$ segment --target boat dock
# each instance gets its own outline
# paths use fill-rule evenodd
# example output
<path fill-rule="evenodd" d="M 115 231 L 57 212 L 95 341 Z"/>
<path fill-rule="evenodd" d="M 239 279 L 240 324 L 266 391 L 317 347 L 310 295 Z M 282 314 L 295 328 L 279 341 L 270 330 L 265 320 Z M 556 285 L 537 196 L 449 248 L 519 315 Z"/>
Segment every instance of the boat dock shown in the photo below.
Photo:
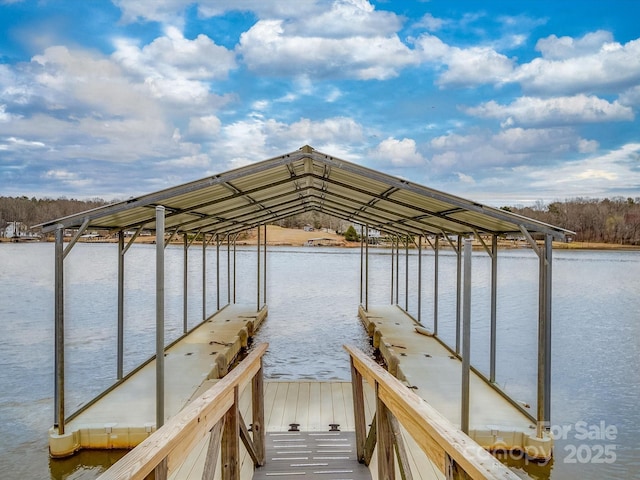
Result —
<path fill-rule="evenodd" d="M 368 465 L 374 479 L 409 478 L 409 469 L 415 478 L 518 478 L 487 451 L 518 449 L 534 459 L 548 459 L 552 453 L 550 429 L 552 240 L 564 239 L 571 232 L 381 173 L 322 153 L 306 145 L 296 151 L 207 178 L 42 224 L 42 231 L 55 235 L 55 367 L 54 422 L 49 434 L 51 456 L 66 456 L 85 448 L 135 448 L 103 475 L 104 479 L 143 478 L 153 470 L 157 478 L 198 478 L 247 479 L 275 460 L 266 457 L 277 442 L 268 443 L 267 435 L 294 433 L 309 447 L 312 432 L 353 432 L 356 465 Z M 349 346 L 352 382 L 263 382 L 262 361 L 267 345 L 254 345 L 239 364 L 230 369 L 267 315 L 267 224 L 310 211 L 322 212 L 357 225 L 360 232 L 360 292 L 353 293 L 354 307 L 387 369 Z M 116 367 L 116 384 L 70 416 L 65 396 L 65 259 L 88 229 L 109 231 L 118 236 Z M 520 235 L 539 259 L 537 336 L 531 339 L 537 346 L 536 412 L 531 412 L 500 390 L 496 384 L 498 237 Z M 155 355 L 134 371 L 124 376 L 125 256 L 143 230 L 155 232 Z M 490 260 L 490 314 L 484 319 L 490 326 L 489 371 L 486 377 L 471 364 L 472 238 Z M 165 247 L 181 237 L 184 248 L 182 335 L 165 345 Z M 439 254 L 442 244 L 454 252 L 456 260 L 455 320 L 455 346 L 449 346 L 438 336 Z M 369 260 L 370 230 L 385 236 L 390 250 L 388 306 L 370 296 Z M 257 233 L 254 305 L 236 303 L 236 285 L 246 279 L 246 273 L 237 272 L 236 245 L 240 235 L 250 229 Z M 199 325 L 189 331 L 190 277 L 188 255 L 197 243 L 202 249 L 202 313 Z M 433 249 L 433 315 L 422 323 L 423 248 Z M 215 275 L 206 266 L 214 261 L 207 256 L 208 245 L 215 246 Z M 415 251 L 415 271 L 410 274 L 409 251 Z M 292 476 L 292 472 L 273 471 L 265 476 Z M 296 460 L 289 467 L 300 470 L 302 464 Z M 76 232 L 71 239 L 64 237 L 67 231 Z M 409 305 L 409 298 L 417 298 L 417 305 Z"/>
<path fill-rule="evenodd" d="M 268 381 L 264 382 L 264 417 L 266 436 L 266 464 L 256 469 L 246 447 L 240 450 L 239 464 L 241 478 L 265 478 L 302 475 L 309 479 L 329 471 L 353 474 L 344 478 L 377 478 L 377 456 L 372 452 L 369 468 L 358 462 L 356 453 L 353 387 L 349 381 Z M 379 306 L 366 311 L 360 307 L 360 316 L 367 331 L 373 331 L 372 340 L 387 364 L 406 387 L 443 414 L 455 427 L 459 428 L 461 361 L 430 335 L 418 332 L 421 328 L 413 319 L 396 306 Z M 218 312 L 166 351 L 165 370 L 167 377 L 165 401 L 166 421 L 175 416 L 187 405 L 217 383 L 228 373 L 228 369 L 268 315 L 265 307 L 258 313 L 252 306 L 232 305 Z M 67 435 L 59 436 L 52 430 L 50 436 L 51 453 L 55 456 L 66 456 L 80 449 L 132 449 L 156 431 L 154 419 L 155 366 L 153 361 L 134 372 L 67 422 Z M 535 429 L 528 418 L 479 378 L 472 381 L 473 404 L 470 437 L 487 450 L 531 450 L 531 446 L 550 448 L 552 444 L 548 436 L 543 444 L 535 443 Z M 427 480 L 441 478 L 437 466 L 426 456 L 404 428 L 401 432 L 413 478 Z M 172 479 L 201 479 L 209 449 L 209 437 L 205 437 L 196 445 L 171 475 Z M 376 409 L 375 391 L 369 386 L 364 389 L 364 409 L 367 426 L 373 422 Z M 244 418 L 251 418 L 251 389 L 245 389 L 239 399 L 239 409 Z M 340 451 L 328 447 L 314 450 L 317 439 L 326 440 L 325 447 L 340 438 Z M 541 450 L 529 451 L 532 457 L 540 456 Z M 220 470 L 215 478 L 222 478 Z M 542 456 L 551 454 L 546 449 Z"/>

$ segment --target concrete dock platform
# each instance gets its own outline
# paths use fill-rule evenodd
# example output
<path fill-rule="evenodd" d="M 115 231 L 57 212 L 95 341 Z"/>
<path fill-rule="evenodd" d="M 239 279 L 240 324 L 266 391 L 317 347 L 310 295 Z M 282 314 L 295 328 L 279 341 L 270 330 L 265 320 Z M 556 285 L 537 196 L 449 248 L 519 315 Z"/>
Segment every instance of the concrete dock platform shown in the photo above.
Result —
<path fill-rule="evenodd" d="M 229 367 L 268 314 L 266 305 L 257 313 L 255 306 L 234 304 L 220 310 L 165 351 L 165 419 L 170 418 L 180 411 L 189 400 L 226 374 Z M 54 427 L 49 431 L 49 448 L 52 457 L 61 457 L 70 455 L 81 449 L 128 449 L 134 447 L 156 430 L 156 361 L 152 360 L 124 379 L 109 391 L 75 416 L 65 426 L 65 433 L 60 436 Z"/>
<path fill-rule="evenodd" d="M 403 381 L 419 396 L 425 400 L 459 428 L 461 423 L 461 390 L 462 362 L 399 307 L 394 305 L 370 306 L 368 310 L 359 309 L 359 315 L 368 333 L 373 339 L 374 348 L 379 350 L 390 372 Z M 534 422 L 473 371 L 470 376 L 469 436 L 484 448 L 491 450 L 510 450 L 523 451 L 533 458 L 550 458 L 553 444 L 551 437 L 546 434 L 541 439 L 536 437 L 536 426 Z"/>

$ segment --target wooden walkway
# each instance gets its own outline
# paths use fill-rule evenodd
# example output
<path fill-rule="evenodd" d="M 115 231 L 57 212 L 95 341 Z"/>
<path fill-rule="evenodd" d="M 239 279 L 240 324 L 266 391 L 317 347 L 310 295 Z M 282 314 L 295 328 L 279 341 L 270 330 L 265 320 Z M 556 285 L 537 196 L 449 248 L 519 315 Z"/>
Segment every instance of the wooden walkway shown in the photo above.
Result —
<path fill-rule="evenodd" d="M 308 436 L 319 433 L 337 433 L 329 431 L 332 425 L 351 436 L 355 430 L 352 389 L 351 382 L 341 381 L 326 382 L 314 381 L 265 381 L 265 422 L 268 439 L 277 439 L 279 434 L 288 434 L 292 424 L 296 424 L 301 433 Z M 403 431 L 403 438 L 409 450 L 409 458 L 414 480 L 435 480 L 444 478 L 407 433 Z M 208 438 L 198 444 L 179 469 L 170 476 L 170 480 L 180 480 L 201 479 L 204 467 L 204 461 L 208 445 Z M 241 476 L 243 480 L 279 477 L 271 475 L 259 477 L 263 473 L 279 473 L 270 469 L 271 458 L 267 452 L 267 465 L 254 470 L 252 461 L 246 450 L 241 446 Z M 368 469 L 360 464 L 355 459 L 344 469 L 350 469 L 357 473 L 363 468 L 371 472 L 371 477 L 353 477 L 354 479 L 365 478 L 377 480 L 377 457 L 375 453 Z M 372 420 L 375 410 L 375 400 L 373 391 L 369 388 L 365 388 L 365 415 L 369 424 Z M 245 391 L 240 397 L 240 410 L 243 417 L 250 423 L 251 409 L 249 392 Z M 327 479 L 331 478 L 342 479 L 353 478 L 346 476 L 329 477 L 325 474 L 318 474 L 320 478 Z M 222 478 L 218 467 L 215 476 L 216 480 Z M 298 467 L 289 467 L 293 472 L 300 471 Z M 301 478 L 314 478 L 306 475 Z"/>

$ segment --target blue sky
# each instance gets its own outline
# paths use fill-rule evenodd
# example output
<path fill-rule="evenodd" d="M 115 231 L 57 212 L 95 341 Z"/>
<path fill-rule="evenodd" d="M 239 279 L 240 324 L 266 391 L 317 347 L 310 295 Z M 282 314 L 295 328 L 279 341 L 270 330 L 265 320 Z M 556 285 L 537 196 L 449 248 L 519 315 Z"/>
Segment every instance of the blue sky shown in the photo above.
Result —
<path fill-rule="evenodd" d="M 421 184 L 495 206 L 524 205 L 575 198 L 640 197 L 640 3 L 634 0 L 537 1 L 211 0 L 0 0 L 0 195 L 15 196 L 122 199 L 172 186 L 292 151 L 308 144 L 323 152 Z"/>

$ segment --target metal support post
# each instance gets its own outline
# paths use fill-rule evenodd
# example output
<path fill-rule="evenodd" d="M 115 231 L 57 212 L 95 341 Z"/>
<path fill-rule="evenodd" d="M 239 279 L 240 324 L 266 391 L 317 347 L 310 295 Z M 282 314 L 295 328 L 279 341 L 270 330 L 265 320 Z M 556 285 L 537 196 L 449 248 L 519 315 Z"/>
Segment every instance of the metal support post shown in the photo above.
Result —
<path fill-rule="evenodd" d="M 491 309 L 490 314 L 491 318 L 490 323 L 490 382 L 495 383 L 496 379 L 496 356 L 497 334 L 497 259 L 498 255 L 497 242 L 497 235 L 492 235 L 491 260 Z"/>
<path fill-rule="evenodd" d="M 365 262 L 365 310 L 369 311 L 368 310 L 369 302 L 368 304 L 369 296 L 369 232 L 368 225 L 365 226 L 366 238 L 365 243 L 366 247 Z"/>
<path fill-rule="evenodd" d="M 435 245 L 434 250 L 434 301 L 433 324 L 433 332 L 436 336 L 438 332 L 438 309 L 439 293 L 438 289 L 439 283 L 439 236 L 436 236 L 434 241 Z"/>
<path fill-rule="evenodd" d="M 394 301 L 394 255 L 395 237 L 391 236 L 391 257 L 390 280 L 390 304 L 393 305 Z"/>
<path fill-rule="evenodd" d="M 408 312 L 409 290 L 409 239 L 408 234 L 405 238 L 405 311 Z"/>
<path fill-rule="evenodd" d="M 546 235 L 544 247 L 539 249 L 539 315 L 538 338 L 538 371 L 537 394 L 537 437 L 542 439 L 544 430 L 550 426 L 551 349 L 551 296 L 552 252 L 552 235 Z"/>
<path fill-rule="evenodd" d="M 464 244 L 464 286 L 463 309 L 463 327 L 462 350 L 462 375 L 461 398 L 461 430 L 468 435 L 469 432 L 469 406 L 470 367 L 471 333 L 470 327 L 471 321 L 471 294 L 472 244 L 471 239 L 465 239 Z"/>
<path fill-rule="evenodd" d="M 226 240 L 227 242 L 227 304 L 231 304 L 231 244 L 230 246 L 231 239 L 230 234 L 227 234 Z"/>
<path fill-rule="evenodd" d="M 117 379 L 121 380 L 124 375 L 123 371 L 124 357 L 124 266 L 124 230 L 120 230 L 118 233 L 118 257 L 117 302 L 117 359 Z"/>
<path fill-rule="evenodd" d="M 162 206 L 156 206 L 156 428 L 160 428 L 164 422 L 164 325 L 165 263 L 164 239 L 165 227 L 165 208 Z"/>
<path fill-rule="evenodd" d="M 266 306 L 267 300 L 267 226 L 268 225 L 264 224 L 264 234 L 263 265 L 263 302 Z"/>
<path fill-rule="evenodd" d="M 396 300 L 395 302 L 397 306 L 399 303 L 399 261 L 400 255 L 399 251 L 400 245 L 400 238 L 398 235 L 396 243 L 396 282 L 395 289 Z"/>
<path fill-rule="evenodd" d="M 220 311 L 220 242 L 219 235 L 217 234 L 215 235 L 216 243 L 216 311 Z"/>
<path fill-rule="evenodd" d="M 551 349 L 552 343 L 552 247 L 552 236 L 547 234 L 545 240 L 545 333 L 546 340 L 545 345 L 545 391 L 544 398 L 545 412 L 544 419 L 546 428 L 550 428 L 551 398 L 551 369 L 552 353 Z"/>
<path fill-rule="evenodd" d="M 360 237 L 361 241 L 360 250 L 360 304 L 363 305 L 364 295 L 364 291 L 363 287 L 364 277 L 364 234 L 363 227 L 361 224 L 360 229 Z"/>
<path fill-rule="evenodd" d="M 202 320 L 205 321 L 207 317 L 206 312 L 207 314 L 206 305 L 206 251 L 207 243 L 206 234 L 202 232 L 202 249 L 203 247 L 202 256 Z"/>
<path fill-rule="evenodd" d="M 188 330 L 188 245 L 188 237 L 186 232 L 183 235 L 183 333 L 187 334 Z"/>
<path fill-rule="evenodd" d="M 64 227 L 58 226 L 55 231 L 55 312 L 55 367 L 56 379 L 54 387 L 54 400 L 55 406 L 54 423 L 58 428 L 58 434 L 62 436 L 65 432 L 65 389 L 64 346 Z"/>
<path fill-rule="evenodd" d="M 237 255 L 236 248 L 238 235 L 234 235 L 233 246 L 233 302 L 235 305 L 236 301 L 236 267 Z"/>
<path fill-rule="evenodd" d="M 417 287 L 418 291 L 418 306 L 417 319 L 420 324 L 421 322 L 421 318 L 422 296 L 422 234 L 418 238 L 418 283 Z"/>
<path fill-rule="evenodd" d="M 257 307 L 256 311 L 260 311 L 261 303 L 261 291 L 260 293 L 261 285 L 261 265 L 260 256 L 261 232 L 259 224 L 257 227 L 257 276 L 256 281 Z"/>
<path fill-rule="evenodd" d="M 456 287 L 456 335 L 455 352 L 459 354 L 460 352 L 461 328 L 461 308 L 462 300 L 461 296 L 462 282 L 462 237 L 458 234 L 457 252 L 457 264 Z"/>

